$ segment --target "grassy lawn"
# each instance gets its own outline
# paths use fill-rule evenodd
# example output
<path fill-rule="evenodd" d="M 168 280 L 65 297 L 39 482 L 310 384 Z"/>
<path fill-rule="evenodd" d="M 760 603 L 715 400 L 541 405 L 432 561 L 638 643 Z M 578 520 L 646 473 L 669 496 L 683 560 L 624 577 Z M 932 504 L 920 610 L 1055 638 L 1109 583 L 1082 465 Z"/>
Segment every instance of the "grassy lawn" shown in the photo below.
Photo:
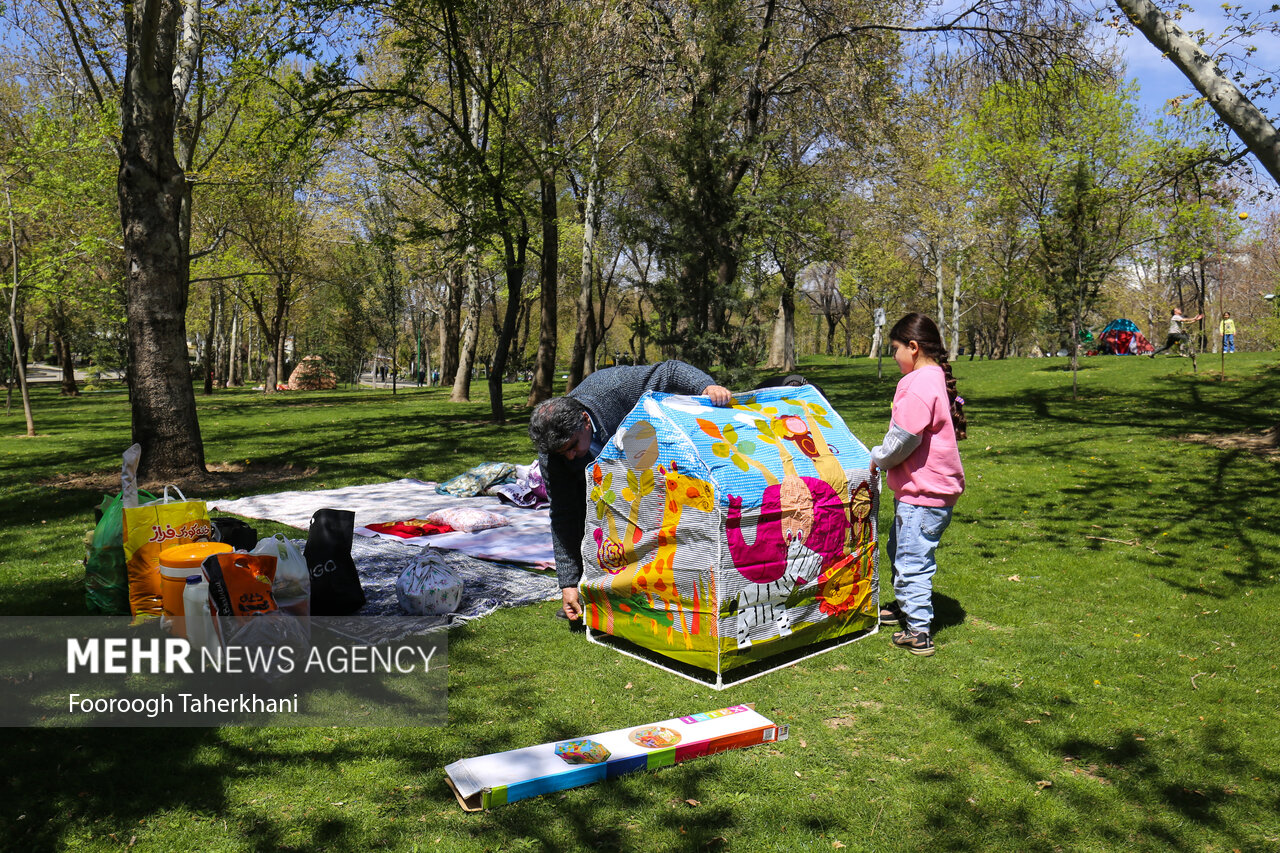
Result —
<path fill-rule="evenodd" d="M 0 733 L 0 848 L 16 850 L 638 850 L 1274 850 L 1280 848 L 1280 721 L 1277 717 L 1276 575 L 1280 541 L 1277 457 L 1182 440 L 1186 433 L 1258 433 L 1280 420 L 1280 371 L 1275 354 L 1236 354 L 1224 382 L 1182 359 L 1098 358 L 1084 360 L 1077 402 L 1061 359 L 961 362 L 954 366 L 970 419 L 970 439 L 961 445 L 969 487 L 943 540 L 935 589 L 937 655 L 919 659 L 890 646 L 887 631 L 719 694 L 568 634 L 548 604 L 501 611 L 450 633 L 449 726 L 417 729 L 184 729 L 10 730 Z M 501 428 L 487 423 L 488 404 L 449 405 L 446 391 L 290 393 L 271 399 L 240 391 L 200 399 L 200 419 L 209 463 L 266 466 L 275 474 L 252 491 L 329 487 L 407 477 L 442 480 L 482 460 L 528 461 L 526 386 L 511 386 L 512 421 Z M 35 393 L 36 439 L 25 439 L 20 407 L 0 419 L 0 613 L 69 614 L 82 608 L 82 538 L 102 493 L 70 475 L 112 471 L 130 440 L 127 401 L 119 391 L 66 400 L 44 387 Z M 442 767 L 456 759 L 741 703 L 791 727 L 791 739 L 472 814 L 463 814 L 445 786 Z M 817 360 L 803 366 L 868 446 L 884 433 L 896 374 L 889 359 L 881 382 L 872 361 Z"/>

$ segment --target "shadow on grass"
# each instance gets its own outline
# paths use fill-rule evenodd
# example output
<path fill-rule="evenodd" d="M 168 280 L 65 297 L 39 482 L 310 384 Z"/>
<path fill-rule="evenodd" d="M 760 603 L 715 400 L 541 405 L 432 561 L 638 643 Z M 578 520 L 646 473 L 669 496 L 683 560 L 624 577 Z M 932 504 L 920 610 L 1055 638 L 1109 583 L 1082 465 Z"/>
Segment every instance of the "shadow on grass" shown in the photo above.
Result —
<path fill-rule="evenodd" d="M 920 778 L 941 794 L 920 816 L 940 850 L 997 849 L 1052 850 L 1093 847 L 1098 836 L 1106 849 L 1201 850 L 1206 831 L 1225 849 L 1254 849 L 1269 828 L 1238 819 L 1240 814 L 1273 814 L 1276 804 L 1271 793 L 1280 785 L 1280 772 L 1257 761 L 1241 739 L 1211 724 L 1180 734 L 1112 730 L 1101 737 L 1080 737 L 1079 725 L 1066 722 L 1088 711 L 1072 700 L 1024 686 L 1016 690 L 1007 683 L 980 684 L 969 703 L 948 700 L 941 704 L 956 724 L 974 730 L 973 740 L 987 752 L 981 763 L 1017 790 L 1037 790 L 1043 806 L 1034 798 L 1020 797 L 1013 804 L 973 781 L 971 771 L 929 769 Z M 1230 779 L 1252 778 L 1256 783 L 1248 794 L 1234 789 Z M 1026 836 L 1027 827 L 1038 827 L 1038 835 Z"/>

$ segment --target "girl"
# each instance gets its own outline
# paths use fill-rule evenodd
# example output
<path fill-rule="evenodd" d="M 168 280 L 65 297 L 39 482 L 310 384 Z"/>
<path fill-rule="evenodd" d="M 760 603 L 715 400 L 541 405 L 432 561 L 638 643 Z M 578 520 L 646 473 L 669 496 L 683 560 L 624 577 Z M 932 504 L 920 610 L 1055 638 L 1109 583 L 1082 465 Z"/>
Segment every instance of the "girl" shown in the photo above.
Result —
<path fill-rule="evenodd" d="M 873 474 L 877 468 L 888 471 L 888 484 L 895 494 L 895 515 L 888 542 L 896 601 L 880 610 L 880 624 L 903 624 L 904 629 L 893 634 L 891 641 L 917 655 L 928 656 L 935 653 L 930 631 L 933 616 L 932 579 L 936 569 L 935 554 L 941 535 L 951 520 L 953 507 L 964 488 L 964 475 L 956 441 L 967 434 L 962 398 L 958 397 L 939 330 L 931 318 L 912 312 L 898 321 L 888 334 L 894 357 L 902 373 L 893 401 L 891 423 L 883 442 L 871 451 Z"/>

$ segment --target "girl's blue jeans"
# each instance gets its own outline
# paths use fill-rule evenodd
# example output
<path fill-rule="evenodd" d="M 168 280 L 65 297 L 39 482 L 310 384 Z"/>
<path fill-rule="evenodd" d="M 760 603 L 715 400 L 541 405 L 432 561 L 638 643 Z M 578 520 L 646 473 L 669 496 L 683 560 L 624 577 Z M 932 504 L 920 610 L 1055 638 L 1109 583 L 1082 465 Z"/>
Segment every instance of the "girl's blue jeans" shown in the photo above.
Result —
<path fill-rule="evenodd" d="M 951 521 L 953 508 L 917 506 L 895 500 L 895 514 L 888 541 L 888 554 L 892 566 L 893 588 L 910 630 L 929 632 L 933 617 L 932 592 L 932 580 L 936 570 L 935 554 L 941 536 Z"/>

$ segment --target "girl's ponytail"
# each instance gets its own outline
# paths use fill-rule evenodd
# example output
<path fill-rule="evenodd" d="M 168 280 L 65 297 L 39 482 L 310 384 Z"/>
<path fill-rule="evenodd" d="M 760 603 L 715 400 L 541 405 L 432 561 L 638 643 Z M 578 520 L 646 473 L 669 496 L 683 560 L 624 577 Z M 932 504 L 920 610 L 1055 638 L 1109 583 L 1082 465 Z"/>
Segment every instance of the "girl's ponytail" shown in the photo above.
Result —
<path fill-rule="evenodd" d="M 945 350 L 941 357 L 937 360 L 945 375 L 947 392 L 950 402 L 950 411 L 956 439 L 961 440 L 967 438 L 967 419 L 963 411 L 964 401 L 962 397 L 958 396 L 956 388 L 956 381 L 952 373 Z"/>

